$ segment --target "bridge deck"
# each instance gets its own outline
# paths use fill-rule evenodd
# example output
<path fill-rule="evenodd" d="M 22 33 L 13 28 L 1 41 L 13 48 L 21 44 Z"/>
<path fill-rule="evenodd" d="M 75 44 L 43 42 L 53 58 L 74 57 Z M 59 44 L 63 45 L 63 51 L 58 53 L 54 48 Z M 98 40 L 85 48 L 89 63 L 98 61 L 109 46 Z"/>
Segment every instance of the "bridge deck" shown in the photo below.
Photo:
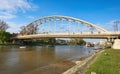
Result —
<path fill-rule="evenodd" d="M 108 33 L 48 33 L 40 34 L 26 35 L 20 35 L 15 38 L 20 39 L 25 39 L 34 38 L 32 39 L 37 38 L 42 38 L 47 37 L 60 38 L 92 38 L 103 39 L 112 38 L 116 38 L 120 37 L 120 32 L 114 33 L 110 32 Z"/>

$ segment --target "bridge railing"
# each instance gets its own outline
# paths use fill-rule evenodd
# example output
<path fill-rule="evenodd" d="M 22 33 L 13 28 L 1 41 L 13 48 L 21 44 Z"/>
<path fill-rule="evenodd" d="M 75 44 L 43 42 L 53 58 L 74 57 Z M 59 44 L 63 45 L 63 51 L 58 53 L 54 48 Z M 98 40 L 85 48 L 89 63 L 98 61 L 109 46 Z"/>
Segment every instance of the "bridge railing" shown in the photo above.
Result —
<path fill-rule="evenodd" d="M 120 32 L 107 32 L 110 34 L 120 34 Z"/>
<path fill-rule="evenodd" d="M 91 34 L 95 35 L 106 34 L 120 34 L 120 32 L 115 33 L 113 32 L 107 32 L 109 33 L 103 32 L 69 32 L 59 33 L 61 32 L 57 33 L 52 33 L 44 32 L 46 33 L 33 34 L 30 35 L 93 35 Z M 17 35 L 20 36 L 29 36 L 27 35 Z"/>

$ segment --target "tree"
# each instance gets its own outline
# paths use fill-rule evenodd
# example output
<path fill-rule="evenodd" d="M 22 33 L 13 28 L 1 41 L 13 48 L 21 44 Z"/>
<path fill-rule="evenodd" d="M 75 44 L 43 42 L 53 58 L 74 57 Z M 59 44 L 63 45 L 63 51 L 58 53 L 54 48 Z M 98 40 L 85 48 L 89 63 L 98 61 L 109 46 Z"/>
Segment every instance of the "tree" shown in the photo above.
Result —
<path fill-rule="evenodd" d="M 53 45 L 56 44 L 56 39 L 54 38 L 43 38 L 43 42 L 47 44 Z"/>
<path fill-rule="evenodd" d="M 5 31 L 9 28 L 9 27 L 7 23 L 1 20 L 0 21 L 0 43 L 5 43 L 9 41 L 12 35 L 8 32 Z"/>
<path fill-rule="evenodd" d="M 78 43 L 76 44 L 81 45 L 85 45 L 87 43 L 82 39 L 78 39 Z"/>
<path fill-rule="evenodd" d="M 10 33 L 3 30 L 0 30 L 0 43 L 5 43 L 9 41 L 11 39 L 12 35 Z"/>
<path fill-rule="evenodd" d="M 36 34 L 38 29 L 37 30 L 37 26 L 35 25 L 30 24 L 26 26 L 26 27 L 28 34 Z"/>
<path fill-rule="evenodd" d="M 34 25 L 30 24 L 26 26 L 22 26 L 21 29 L 20 34 L 25 35 L 36 34 L 38 30 L 37 25 Z"/>
<path fill-rule="evenodd" d="M 5 22 L 1 20 L 0 21 L 0 30 L 5 30 L 9 28 L 8 24 Z"/>
<path fill-rule="evenodd" d="M 23 26 L 19 28 L 21 29 L 20 33 L 21 35 L 25 35 L 26 33 L 26 26 Z"/>
<path fill-rule="evenodd" d="M 73 45 L 85 45 L 86 43 L 83 39 L 77 38 L 72 38 L 68 43 L 68 44 Z"/>

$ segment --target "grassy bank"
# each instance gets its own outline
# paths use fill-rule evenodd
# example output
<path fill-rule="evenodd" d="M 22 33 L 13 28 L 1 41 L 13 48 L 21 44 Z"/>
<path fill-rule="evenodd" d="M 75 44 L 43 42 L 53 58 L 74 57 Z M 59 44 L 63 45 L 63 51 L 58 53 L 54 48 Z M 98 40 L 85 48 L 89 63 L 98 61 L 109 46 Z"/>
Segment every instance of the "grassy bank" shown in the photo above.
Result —
<path fill-rule="evenodd" d="M 87 70 L 85 74 L 91 74 L 91 72 L 96 72 L 96 74 L 120 74 L 120 50 L 106 49 L 105 50 L 105 51 L 101 53 L 101 54 L 93 64 L 91 65 L 90 66 Z"/>

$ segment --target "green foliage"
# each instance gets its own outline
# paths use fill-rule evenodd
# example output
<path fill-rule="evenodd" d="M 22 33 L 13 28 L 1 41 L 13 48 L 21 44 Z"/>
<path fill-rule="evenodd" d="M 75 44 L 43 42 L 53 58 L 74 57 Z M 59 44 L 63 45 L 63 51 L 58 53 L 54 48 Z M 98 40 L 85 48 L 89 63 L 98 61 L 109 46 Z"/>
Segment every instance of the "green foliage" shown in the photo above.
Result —
<path fill-rule="evenodd" d="M 82 39 L 78 40 L 78 43 L 76 44 L 81 45 L 85 45 L 87 43 Z"/>
<path fill-rule="evenodd" d="M 60 42 L 56 42 L 56 39 L 54 38 L 42 38 L 41 40 L 29 41 L 24 41 L 25 44 L 32 45 L 84 45 L 86 42 L 83 40 L 82 39 L 76 40 L 73 39 L 67 42 L 67 41 Z"/>
<path fill-rule="evenodd" d="M 85 45 L 86 43 L 83 39 L 75 38 L 73 39 L 72 39 L 67 43 L 70 45 Z"/>
<path fill-rule="evenodd" d="M 56 42 L 55 38 L 44 38 L 43 41 L 43 43 L 52 45 L 56 44 Z"/>
<path fill-rule="evenodd" d="M 98 57 L 96 61 L 88 68 L 85 74 L 92 74 L 90 73 L 94 71 L 95 72 L 97 73 L 95 74 L 120 74 L 120 50 L 118 50 L 108 49 L 104 51 L 100 56 L 101 57 Z"/>
<path fill-rule="evenodd" d="M 4 43 L 8 42 L 10 39 L 12 35 L 10 33 L 3 30 L 0 30 L 0 42 L 1 44 Z"/>
<path fill-rule="evenodd" d="M 77 41 L 76 41 L 72 39 L 73 40 L 71 40 L 67 43 L 70 45 L 77 45 Z"/>
<path fill-rule="evenodd" d="M 111 46 L 107 45 L 105 45 L 104 48 L 111 48 Z"/>

